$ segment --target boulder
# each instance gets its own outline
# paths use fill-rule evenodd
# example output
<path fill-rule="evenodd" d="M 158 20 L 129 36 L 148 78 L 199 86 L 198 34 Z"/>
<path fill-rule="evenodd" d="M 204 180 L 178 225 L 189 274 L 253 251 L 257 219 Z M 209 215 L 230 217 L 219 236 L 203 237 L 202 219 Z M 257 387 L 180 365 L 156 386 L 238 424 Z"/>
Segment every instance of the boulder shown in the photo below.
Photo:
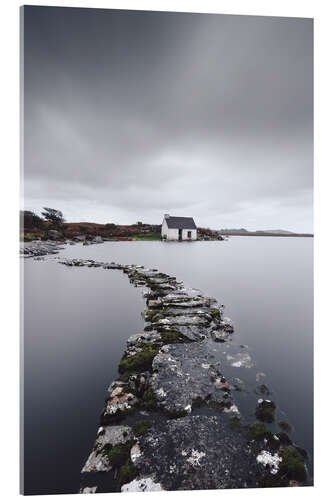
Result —
<path fill-rule="evenodd" d="M 60 239 L 60 235 L 58 231 L 56 230 L 49 230 L 48 232 L 48 236 L 51 240 L 55 240 Z"/>
<path fill-rule="evenodd" d="M 224 342 L 228 339 L 229 335 L 230 334 L 223 329 L 215 329 L 217 330 L 213 330 L 211 336 L 212 334 L 212 339 L 216 342 Z"/>
<path fill-rule="evenodd" d="M 97 235 L 97 236 L 93 238 L 92 242 L 95 243 L 102 243 L 104 242 L 103 238 L 99 235 Z"/>

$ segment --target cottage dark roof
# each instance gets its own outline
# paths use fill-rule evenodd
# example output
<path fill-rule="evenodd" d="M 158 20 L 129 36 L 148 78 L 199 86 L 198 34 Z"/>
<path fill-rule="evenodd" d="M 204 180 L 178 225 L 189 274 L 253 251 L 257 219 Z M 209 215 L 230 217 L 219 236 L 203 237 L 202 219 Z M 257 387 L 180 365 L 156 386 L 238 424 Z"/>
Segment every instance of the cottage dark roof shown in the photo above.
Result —
<path fill-rule="evenodd" d="M 176 217 L 170 216 L 166 218 L 165 218 L 168 228 L 173 229 L 196 229 L 196 225 L 192 217 Z"/>

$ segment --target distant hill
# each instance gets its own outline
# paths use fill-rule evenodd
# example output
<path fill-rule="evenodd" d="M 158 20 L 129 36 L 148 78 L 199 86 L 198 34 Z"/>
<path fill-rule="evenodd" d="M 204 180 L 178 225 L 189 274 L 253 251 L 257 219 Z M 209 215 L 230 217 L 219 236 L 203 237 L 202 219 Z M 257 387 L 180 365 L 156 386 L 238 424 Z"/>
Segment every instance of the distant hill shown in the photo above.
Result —
<path fill-rule="evenodd" d="M 218 232 L 223 232 L 225 234 L 233 234 L 248 233 L 248 231 L 247 230 L 243 228 L 237 229 L 238 228 L 235 228 L 231 229 L 222 229 Z"/>
<path fill-rule="evenodd" d="M 263 231 L 266 233 L 279 234 L 298 234 L 294 232 L 293 232 L 280 229 L 276 229 L 278 230 L 267 230 Z"/>
<path fill-rule="evenodd" d="M 218 233 L 222 235 L 246 236 L 274 236 L 297 237 L 313 237 L 313 233 L 297 233 L 280 229 L 269 230 L 265 230 L 249 231 L 243 228 L 238 229 L 234 228 L 230 229 L 221 229 Z"/>

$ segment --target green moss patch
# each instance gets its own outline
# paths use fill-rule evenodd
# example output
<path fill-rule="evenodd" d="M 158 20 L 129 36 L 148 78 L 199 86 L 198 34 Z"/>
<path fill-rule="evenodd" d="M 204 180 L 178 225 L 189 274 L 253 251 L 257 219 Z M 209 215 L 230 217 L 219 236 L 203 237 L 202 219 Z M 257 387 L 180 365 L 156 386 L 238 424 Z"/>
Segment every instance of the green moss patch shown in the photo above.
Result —
<path fill-rule="evenodd" d="M 130 450 L 134 443 L 134 440 L 130 440 L 125 443 L 113 446 L 110 444 L 106 444 L 101 451 L 107 458 L 109 462 L 112 467 L 121 467 L 126 464 L 130 457 Z"/>
<path fill-rule="evenodd" d="M 147 310 L 145 313 L 145 320 L 149 322 L 153 322 L 157 316 L 163 315 L 164 311 L 160 309 L 154 309 L 152 310 Z"/>
<path fill-rule="evenodd" d="M 212 309 L 210 312 L 210 313 L 213 318 L 213 319 L 217 320 L 221 320 L 221 313 L 219 309 Z"/>
<path fill-rule="evenodd" d="M 278 422 L 279 427 L 283 430 L 281 431 L 287 432 L 285 433 L 290 433 L 292 431 L 292 427 L 291 426 L 288 422 L 284 421 L 279 421 L 281 422 Z"/>
<path fill-rule="evenodd" d="M 131 463 L 130 459 L 126 460 L 126 464 L 121 467 L 120 472 L 120 486 L 127 483 L 131 482 L 138 475 L 138 471 L 135 466 Z"/>
<path fill-rule="evenodd" d="M 133 429 L 135 436 L 139 437 L 146 433 L 151 427 L 151 423 L 148 421 L 137 421 L 134 426 Z"/>
<path fill-rule="evenodd" d="M 239 417 L 235 416 L 232 416 L 229 421 L 229 425 L 230 429 L 236 432 L 240 432 L 241 430 L 241 420 Z"/>
<path fill-rule="evenodd" d="M 284 483 L 278 475 L 274 476 L 270 474 L 266 474 L 259 482 L 259 487 L 264 488 L 269 488 L 280 487 L 284 486 Z"/>
<path fill-rule="evenodd" d="M 270 423 L 274 422 L 276 405 L 271 401 L 264 400 L 260 403 L 259 403 L 256 409 L 255 414 L 256 418 L 261 421 Z"/>
<path fill-rule="evenodd" d="M 279 453 L 282 459 L 282 461 L 279 467 L 279 471 L 280 475 L 285 475 L 289 480 L 304 481 L 307 475 L 303 457 L 296 449 L 292 448 L 283 448 Z"/>
<path fill-rule="evenodd" d="M 250 440 L 258 440 L 256 441 L 263 440 L 264 438 L 268 439 L 272 438 L 272 434 L 270 430 L 268 429 L 264 423 L 260 422 L 254 422 L 249 428 L 247 434 L 247 438 Z"/>
<path fill-rule="evenodd" d="M 168 411 L 168 416 L 172 419 L 180 418 L 185 416 L 189 414 L 184 410 L 180 409 L 182 410 L 178 410 Z"/>
<path fill-rule="evenodd" d="M 157 407 L 157 400 L 153 391 L 151 388 L 149 388 L 143 393 L 141 405 L 145 408 L 152 409 L 156 409 Z"/>
<path fill-rule="evenodd" d="M 154 344 L 146 343 L 140 352 L 133 356 L 128 357 L 123 355 L 118 368 L 121 374 L 132 372 L 137 372 L 151 370 L 153 358 L 157 355 L 158 351 Z"/>
<path fill-rule="evenodd" d="M 193 341 L 181 333 L 175 330 L 171 330 L 173 331 L 165 331 L 161 333 L 161 339 L 163 344 L 188 343 L 190 343 Z"/>
<path fill-rule="evenodd" d="M 281 444 L 285 446 L 286 445 L 290 445 L 292 444 L 292 440 L 290 438 L 287 433 L 284 432 L 280 432 L 276 434 L 279 439 Z"/>
<path fill-rule="evenodd" d="M 159 232 L 149 232 L 147 233 L 141 233 L 133 236 L 134 239 L 144 241 L 156 241 L 161 240 L 161 233 Z"/>

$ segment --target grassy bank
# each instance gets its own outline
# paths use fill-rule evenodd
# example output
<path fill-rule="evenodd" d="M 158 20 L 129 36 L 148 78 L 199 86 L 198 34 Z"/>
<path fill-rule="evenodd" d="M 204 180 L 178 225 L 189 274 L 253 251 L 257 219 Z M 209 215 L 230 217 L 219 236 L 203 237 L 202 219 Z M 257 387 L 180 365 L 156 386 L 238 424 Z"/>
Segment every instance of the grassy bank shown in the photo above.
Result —
<path fill-rule="evenodd" d="M 136 240 L 149 241 L 156 240 L 160 241 L 161 239 L 161 233 L 159 232 L 150 232 L 148 233 L 142 233 L 134 236 L 133 238 Z"/>

